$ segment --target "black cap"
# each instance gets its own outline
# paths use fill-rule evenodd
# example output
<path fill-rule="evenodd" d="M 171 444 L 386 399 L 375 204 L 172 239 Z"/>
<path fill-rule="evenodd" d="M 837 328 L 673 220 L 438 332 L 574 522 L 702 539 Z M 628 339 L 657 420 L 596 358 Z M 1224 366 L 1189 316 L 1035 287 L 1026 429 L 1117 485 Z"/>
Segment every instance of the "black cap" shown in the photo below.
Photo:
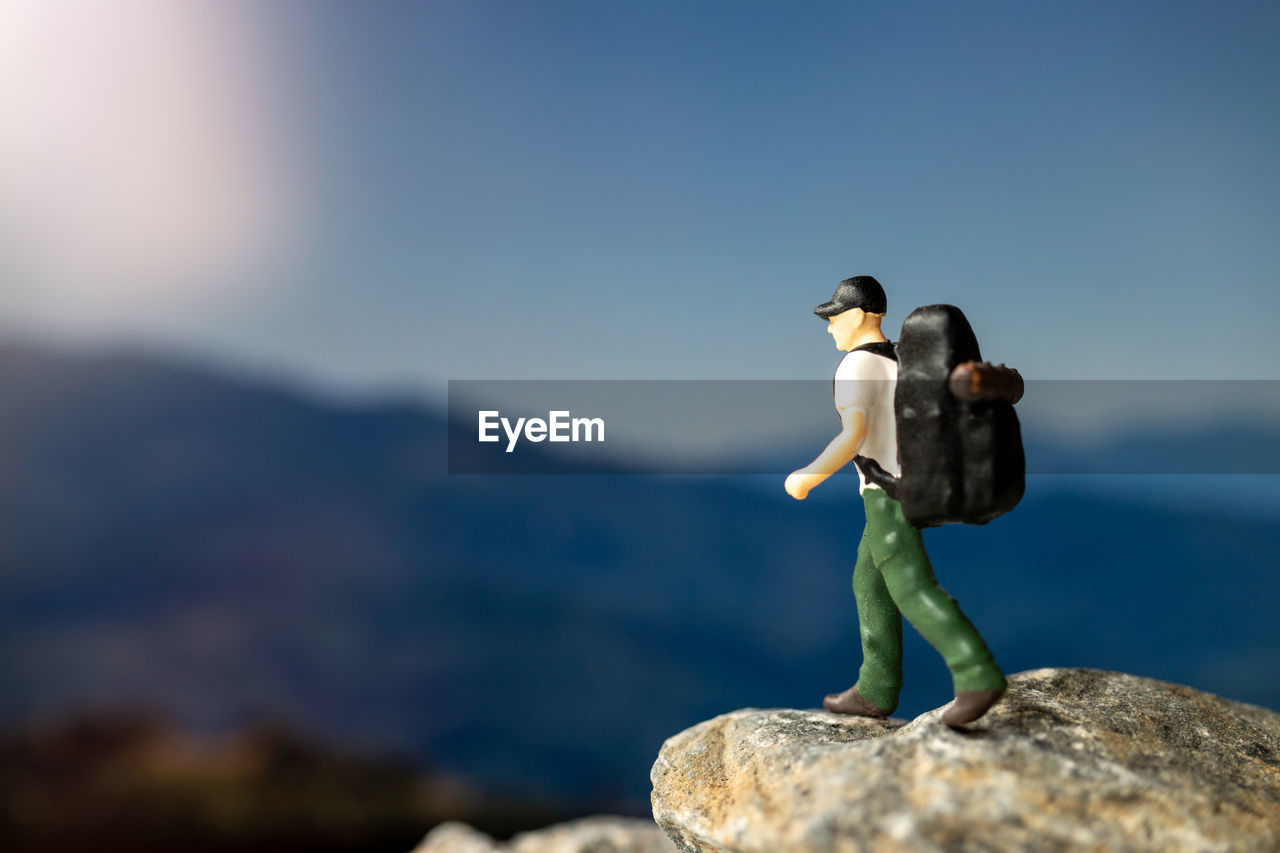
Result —
<path fill-rule="evenodd" d="M 815 315 L 827 319 L 850 309 L 859 308 L 871 314 L 884 314 L 887 309 L 887 300 L 883 289 L 876 279 L 870 276 L 857 276 L 840 282 L 831 301 L 822 304 L 814 310 Z"/>

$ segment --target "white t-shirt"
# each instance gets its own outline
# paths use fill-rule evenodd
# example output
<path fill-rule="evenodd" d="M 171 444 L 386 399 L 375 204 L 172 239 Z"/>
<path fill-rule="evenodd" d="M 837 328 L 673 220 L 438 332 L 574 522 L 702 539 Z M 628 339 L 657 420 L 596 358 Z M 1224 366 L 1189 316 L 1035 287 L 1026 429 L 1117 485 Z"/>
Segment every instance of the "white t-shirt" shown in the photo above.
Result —
<path fill-rule="evenodd" d="M 834 403 L 839 412 L 849 409 L 862 411 L 866 425 L 866 434 L 857 452 L 878 462 L 885 471 L 896 477 L 900 475 L 897 448 L 894 397 L 898 367 L 896 360 L 865 350 L 853 350 L 844 356 L 836 370 L 834 386 Z M 860 493 L 866 489 L 880 487 L 867 482 L 859 468 Z"/>

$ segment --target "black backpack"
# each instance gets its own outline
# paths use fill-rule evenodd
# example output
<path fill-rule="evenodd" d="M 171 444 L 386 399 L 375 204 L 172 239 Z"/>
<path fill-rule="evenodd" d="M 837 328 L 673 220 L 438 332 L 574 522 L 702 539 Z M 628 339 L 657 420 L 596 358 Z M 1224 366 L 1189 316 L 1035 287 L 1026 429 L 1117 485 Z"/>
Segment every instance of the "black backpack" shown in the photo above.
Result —
<path fill-rule="evenodd" d="M 1015 370 L 982 362 L 976 337 L 960 309 L 949 305 L 931 305 L 916 309 L 905 319 L 896 349 L 899 368 L 894 401 L 900 476 L 895 478 L 868 457 L 854 457 L 867 480 L 880 486 L 901 503 L 905 517 L 918 528 L 954 523 L 983 524 L 1014 508 L 1025 490 L 1025 461 L 1018 418 L 1012 405 L 1022 396 L 1023 381 Z"/>

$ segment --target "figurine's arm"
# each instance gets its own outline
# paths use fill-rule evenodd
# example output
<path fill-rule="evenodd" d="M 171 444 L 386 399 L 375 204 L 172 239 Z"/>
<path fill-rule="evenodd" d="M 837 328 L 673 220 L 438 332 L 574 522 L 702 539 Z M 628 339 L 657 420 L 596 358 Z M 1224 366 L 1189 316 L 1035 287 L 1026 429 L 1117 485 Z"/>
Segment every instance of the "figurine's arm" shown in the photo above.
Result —
<path fill-rule="evenodd" d="M 854 458 L 866 435 L 866 414 L 864 409 L 850 406 L 839 410 L 842 426 L 841 431 L 812 463 L 788 475 L 784 487 L 788 494 L 799 501 L 805 499 L 809 491 L 832 475 Z"/>

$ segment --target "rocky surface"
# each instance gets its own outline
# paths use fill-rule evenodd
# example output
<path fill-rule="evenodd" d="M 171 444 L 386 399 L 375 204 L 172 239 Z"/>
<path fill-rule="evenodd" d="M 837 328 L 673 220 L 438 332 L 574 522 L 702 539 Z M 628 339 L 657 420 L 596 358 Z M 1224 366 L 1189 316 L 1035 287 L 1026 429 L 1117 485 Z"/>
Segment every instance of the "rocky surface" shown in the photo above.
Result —
<path fill-rule="evenodd" d="M 676 849 L 664 833 L 652 821 L 608 816 L 597 816 L 570 822 L 515 836 L 510 842 L 500 842 L 464 824 L 453 822 L 440 825 L 431 831 L 414 853 L 675 853 Z"/>
<path fill-rule="evenodd" d="M 652 771 L 654 817 L 682 850 L 784 853 L 795 851 L 1109 850 L 1280 850 L 1280 714 L 1180 686 L 1123 674 L 1090 670 L 1042 669 L 1013 676 L 1005 700 L 964 732 L 943 726 L 938 708 L 910 722 L 843 717 L 822 711 L 742 710 L 707 721 L 667 740 Z"/>

